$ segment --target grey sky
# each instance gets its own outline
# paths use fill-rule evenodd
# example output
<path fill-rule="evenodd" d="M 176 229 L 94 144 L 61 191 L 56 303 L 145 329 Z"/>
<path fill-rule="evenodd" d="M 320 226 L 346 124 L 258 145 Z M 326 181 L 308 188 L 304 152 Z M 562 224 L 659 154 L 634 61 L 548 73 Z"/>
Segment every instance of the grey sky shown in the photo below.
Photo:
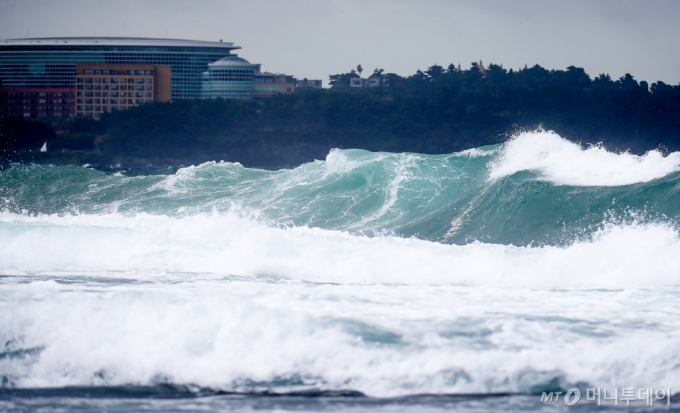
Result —
<path fill-rule="evenodd" d="M 452 62 L 467 68 L 473 60 L 501 64 L 506 68 L 537 64 L 550 69 L 563 69 L 571 65 L 582 67 L 593 77 L 600 73 L 608 73 L 615 79 L 629 71 L 638 80 L 680 83 L 680 1 L 674 0 L 541 0 L 455 1 L 419 0 L 250 0 L 246 1 L 216 0 L 185 1 L 175 0 L 0 0 L 0 38 L 39 37 L 64 36 L 120 36 L 165 37 L 174 38 L 230 41 L 242 47 L 238 54 L 254 63 L 262 63 L 265 70 L 289 73 L 301 78 L 322 78 L 327 85 L 328 74 L 346 72 L 360 63 L 368 73 L 377 67 L 406 76 L 436 63 L 445 66 Z"/>

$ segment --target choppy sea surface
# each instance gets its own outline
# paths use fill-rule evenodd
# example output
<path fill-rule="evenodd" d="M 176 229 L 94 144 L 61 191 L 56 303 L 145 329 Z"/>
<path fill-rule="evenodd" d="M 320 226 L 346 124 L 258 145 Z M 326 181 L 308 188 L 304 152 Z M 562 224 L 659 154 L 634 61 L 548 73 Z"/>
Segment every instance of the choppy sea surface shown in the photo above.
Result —
<path fill-rule="evenodd" d="M 375 153 L 359 150 L 332 150 L 326 158 L 290 170 L 264 171 L 219 161 L 188 167 L 168 175 L 131 175 L 123 171 L 105 173 L 85 167 L 16 165 L 0 170 L 0 412 L 367 411 L 674 411 L 680 406 L 680 154 L 653 151 L 641 156 L 580 146 L 548 131 L 524 132 L 505 143 L 446 155 Z M 587 400 L 588 389 L 626 389 L 671 389 L 672 398 L 625 402 Z M 544 392 L 564 392 L 576 388 L 584 395 L 576 405 L 541 400 Z"/>

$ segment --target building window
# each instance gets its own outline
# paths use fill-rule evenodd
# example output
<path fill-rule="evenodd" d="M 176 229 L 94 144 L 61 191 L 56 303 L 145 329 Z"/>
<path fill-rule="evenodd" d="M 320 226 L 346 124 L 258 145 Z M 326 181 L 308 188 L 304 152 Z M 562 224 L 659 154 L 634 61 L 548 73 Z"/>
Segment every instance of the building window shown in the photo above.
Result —
<path fill-rule="evenodd" d="M 145 96 L 148 98 L 151 98 L 152 97 L 152 93 L 150 92 L 146 92 Z"/>
<path fill-rule="evenodd" d="M 93 78 L 85 78 L 85 83 L 93 83 Z"/>
<path fill-rule="evenodd" d="M 92 75 L 94 74 L 94 70 L 90 69 L 87 69 L 83 72 L 86 74 Z"/>
<path fill-rule="evenodd" d="M 151 78 L 147 78 L 146 81 L 147 84 L 152 84 L 152 80 Z"/>
<path fill-rule="evenodd" d="M 102 83 L 107 84 L 109 83 L 109 78 L 103 78 L 102 81 Z"/>
<path fill-rule="evenodd" d="M 95 89 L 93 87 L 93 85 L 85 85 L 85 90 L 91 90 Z"/>
<path fill-rule="evenodd" d="M 110 82 L 113 84 L 115 84 L 119 83 L 119 79 L 117 78 L 111 78 Z"/>

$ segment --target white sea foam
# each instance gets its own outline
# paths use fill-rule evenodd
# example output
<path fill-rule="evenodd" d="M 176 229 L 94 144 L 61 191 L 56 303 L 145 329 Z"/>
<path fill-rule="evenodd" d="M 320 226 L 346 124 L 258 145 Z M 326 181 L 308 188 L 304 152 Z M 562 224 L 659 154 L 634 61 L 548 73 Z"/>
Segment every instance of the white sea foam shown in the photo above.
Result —
<path fill-rule="evenodd" d="M 657 150 L 650 151 L 642 156 L 625 153 L 617 154 L 600 147 L 590 147 L 584 150 L 578 145 L 563 138 L 551 131 L 536 131 L 522 133 L 505 143 L 498 158 L 490 164 L 490 179 L 496 179 L 511 175 L 520 171 L 535 171 L 539 173 L 540 178 L 559 185 L 590 186 L 619 186 L 651 181 L 680 170 L 680 152 L 674 152 L 665 157 Z"/>
<path fill-rule="evenodd" d="M 283 391 L 297 388 L 355 389 L 376 397 L 418 393 L 448 393 L 527 392 L 558 377 L 567 385 L 585 381 L 595 387 L 670 387 L 680 379 L 678 347 L 680 343 L 677 290 L 644 290 L 574 291 L 509 290 L 498 287 L 312 284 L 292 281 L 206 280 L 130 284 L 40 281 L 0 284 L 0 339 L 11 346 L 5 350 L 42 349 L 37 355 L 0 358 L 0 372 L 17 387 L 48 387 L 74 385 L 152 384 L 162 381 L 228 389 L 257 390 L 257 382 L 271 383 L 293 378 L 293 384 L 278 384 Z"/>
<path fill-rule="evenodd" d="M 493 155 L 497 153 L 497 149 L 486 150 L 479 148 L 473 148 L 459 152 L 452 154 L 455 156 L 471 158 L 483 157 Z"/>
<path fill-rule="evenodd" d="M 664 224 L 609 226 L 595 234 L 592 239 L 575 242 L 570 246 L 519 247 L 475 242 L 462 246 L 395 237 L 361 237 L 342 232 L 302 227 L 279 229 L 239 217 L 235 213 L 190 216 L 181 218 L 140 214 L 134 216 L 110 215 L 44 216 L 30 217 L 3 212 L 0 216 L 0 271 L 21 271 L 29 273 L 56 271 L 108 271 L 138 275 L 169 272 L 192 272 L 250 277 L 265 276 L 338 283 L 466 284 L 542 287 L 603 287 L 614 288 L 638 286 L 680 285 L 680 244 L 677 231 Z"/>

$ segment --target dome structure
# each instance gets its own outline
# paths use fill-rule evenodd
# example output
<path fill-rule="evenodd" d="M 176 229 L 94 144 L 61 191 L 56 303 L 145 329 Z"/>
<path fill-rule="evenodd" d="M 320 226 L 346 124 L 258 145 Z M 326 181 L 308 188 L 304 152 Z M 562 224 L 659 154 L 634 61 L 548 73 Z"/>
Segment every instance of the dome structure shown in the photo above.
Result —
<path fill-rule="evenodd" d="M 208 65 L 208 70 L 203 73 L 202 92 L 202 97 L 207 98 L 252 98 L 255 89 L 254 86 L 255 73 L 260 71 L 260 64 L 255 64 L 251 63 L 246 60 L 235 55 L 230 55 Z"/>

